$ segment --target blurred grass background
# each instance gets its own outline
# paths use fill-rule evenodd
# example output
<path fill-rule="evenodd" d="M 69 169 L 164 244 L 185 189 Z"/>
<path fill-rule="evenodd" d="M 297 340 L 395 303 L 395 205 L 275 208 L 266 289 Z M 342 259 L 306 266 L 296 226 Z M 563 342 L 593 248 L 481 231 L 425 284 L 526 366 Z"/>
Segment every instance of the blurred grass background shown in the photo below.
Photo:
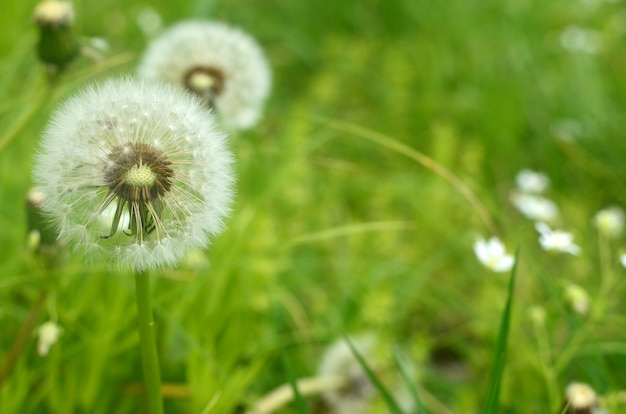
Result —
<path fill-rule="evenodd" d="M 37 139 L 56 104 L 88 81 L 131 72 L 154 30 L 188 18 L 220 19 L 250 32 L 263 46 L 274 70 L 274 89 L 259 127 L 231 137 L 238 164 L 238 198 L 227 231 L 205 252 L 199 252 L 179 268 L 154 273 L 154 298 L 167 413 L 240 413 L 272 389 L 289 381 L 287 366 L 296 378 L 313 376 L 325 347 L 345 333 L 374 335 L 388 352 L 393 345 L 402 349 L 431 412 L 473 413 L 484 405 L 493 350 L 506 293 L 507 277 L 487 271 L 475 258 L 471 248 L 477 235 L 489 236 L 489 229 L 455 187 L 409 158 L 357 135 L 333 127 L 321 119 L 337 120 L 379 132 L 424 153 L 459 176 L 478 196 L 510 250 L 521 248 L 508 358 L 502 389 L 502 413 L 558 412 L 566 385 L 574 381 L 590 383 L 611 404 L 626 387 L 624 272 L 617 260 L 625 240 L 603 243 L 590 223 L 593 213 L 609 205 L 626 205 L 625 181 L 626 15 L 620 1 L 515 0 L 509 1 L 452 0 L 442 3 L 395 0 L 386 1 L 296 2 L 288 0 L 75 2 L 77 34 L 108 41 L 110 67 L 81 57 L 53 87 L 48 86 L 35 54 L 37 32 L 32 21 L 33 1 L 3 3 L 0 20 L 0 359 L 6 368 L 12 345 L 40 302 L 37 325 L 53 318 L 63 327 L 63 335 L 47 357 L 37 356 L 35 331 L 29 335 L 0 391 L 0 411 L 9 413 L 142 412 L 145 408 L 139 389 L 142 382 L 131 277 L 88 266 L 73 258 L 53 271 L 27 248 L 26 197 Z M 528 167 L 546 172 L 553 183 L 548 195 L 561 207 L 562 226 L 573 232 L 584 253 L 578 257 L 550 255 L 540 249 L 532 223 L 515 211 L 508 199 L 517 170 Z M 572 311 L 562 295 L 565 281 L 583 286 L 592 298 L 592 312 L 584 318 Z M 545 309 L 545 323 L 533 323 L 530 309 Z M 313 397 L 307 400 L 311 412 L 320 412 Z M 297 412 L 293 405 L 279 412 Z M 371 412 L 386 412 L 378 404 Z"/>

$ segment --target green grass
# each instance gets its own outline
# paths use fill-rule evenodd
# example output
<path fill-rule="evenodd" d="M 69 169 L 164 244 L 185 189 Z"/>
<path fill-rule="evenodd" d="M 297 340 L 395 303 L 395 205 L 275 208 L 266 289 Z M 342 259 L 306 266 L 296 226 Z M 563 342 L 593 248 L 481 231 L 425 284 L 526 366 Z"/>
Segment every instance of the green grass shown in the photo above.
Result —
<path fill-rule="evenodd" d="M 343 336 L 365 333 L 377 338 L 385 369 L 379 380 L 391 399 L 401 399 L 395 391 L 409 383 L 427 413 L 472 413 L 497 403 L 503 413 L 559 412 L 565 388 L 571 382 L 589 383 L 614 413 L 625 409 L 618 397 L 626 385 L 626 319 L 624 271 L 617 258 L 626 248 L 624 236 L 609 241 L 598 234 L 591 221 L 596 211 L 611 205 L 626 206 L 626 132 L 625 25 L 620 3 L 516 0 L 507 2 L 455 0 L 442 3 L 406 0 L 317 2 L 224 0 L 210 1 L 150 2 L 166 26 L 187 18 L 217 18 L 241 27 L 258 38 L 273 68 L 273 92 L 258 127 L 230 137 L 237 162 L 237 199 L 225 232 L 206 250 L 176 268 L 153 272 L 152 289 L 166 413 L 243 413 L 276 387 L 314 376 L 326 346 Z M 111 46 L 103 63 L 81 57 L 51 86 L 35 54 L 37 32 L 30 18 L 35 2 L 8 2 L 0 16 L 0 358 L 0 409 L 1 413 L 132 413 L 146 410 L 132 276 L 88 265 L 70 254 L 56 269 L 28 249 L 26 200 L 38 140 L 56 105 L 89 81 L 132 72 L 148 41 L 135 21 L 148 3 L 107 0 L 76 3 L 77 33 L 105 38 Z M 544 171 L 552 181 L 546 196 L 558 203 L 562 216 L 557 226 L 573 233 L 582 255 L 549 254 L 540 248 L 533 223 L 520 215 L 509 201 L 516 173 L 524 167 Z M 492 273 L 478 262 L 471 249 L 476 237 L 494 234 L 523 252 L 517 267 L 505 360 L 497 363 L 502 372 L 498 395 L 489 401 L 494 352 L 509 291 L 506 273 Z M 603 44 L 596 54 L 568 51 L 559 44 L 562 31 L 572 25 L 597 30 Z M 49 320 L 58 321 L 64 332 L 45 358 L 37 355 L 36 327 Z M 563 296 L 566 281 L 582 286 L 592 299 L 588 315 L 579 316 Z M 277 413 L 323 413 L 321 397 L 301 394 Z M 380 391 L 372 402 L 372 412 L 388 412 Z M 575 125 L 575 140 L 557 139 L 566 125 Z M 398 368 L 392 356 L 397 349 L 406 365 Z"/>

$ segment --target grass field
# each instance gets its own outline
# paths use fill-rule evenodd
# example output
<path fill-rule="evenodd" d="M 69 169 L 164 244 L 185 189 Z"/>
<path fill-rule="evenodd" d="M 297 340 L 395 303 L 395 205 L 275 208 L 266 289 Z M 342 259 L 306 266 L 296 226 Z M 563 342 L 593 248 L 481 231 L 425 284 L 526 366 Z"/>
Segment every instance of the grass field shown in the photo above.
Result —
<path fill-rule="evenodd" d="M 369 392 L 340 394 L 362 403 L 359 412 L 392 413 L 395 401 L 402 411 L 441 413 L 557 413 L 563 409 L 565 389 L 571 383 L 590 384 L 609 413 L 626 412 L 626 272 L 619 259 L 626 249 L 623 233 L 605 234 L 593 224 L 597 211 L 626 205 L 626 116 L 626 15 L 620 0 L 415 1 L 411 0 L 312 2 L 285 0 L 147 1 L 77 1 L 75 32 L 86 46 L 94 36 L 109 43 L 101 61 L 81 56 L 51 83 L 35 52 L 39 33 L 31 18 L 35 1 L 4 2 L 0 16 L 0 378 L 0 411 L 4 413 L 146 413 L 132 274 L 84 263 L 82 257 L 60 252 L 53 264 L 29 247 L 26 196 L 32 184 L 33 159 L 41 133 L 58 104 L 90 82 L 133 73 L 149 39 L 177 21 L 193 18 L 222 20 L 254 35 L 272 66 L 273 89 L 257 127 L 230 135 L 237 171 L 236 201 L 225 231 L 205 250 L 192 253 L 179 267 L 150 272 L 166 413 L 249 413 L 279 385 L 292 400 L 275 409 L 276 413 L 332 413 L 331 404 L 317 391 L 292 394 L 290 384 L 316 376 L 328 347 L 345 336 L 370 339 L 374 346 L 360 352 L 377 380 Z M 544 172 L 551 182 L 543 196 L 555 202 L 560 214 L 549 226 L 572 233 L 580 255 L 542 250 L 534 221 L 522 215 L 511 201 L 517 173 L 524 168 Z M 519 251 L 510 314 L 505 313 L 511 272 L 495 273 L 479 262 L 472 249 L 477 238 L 500 237 L 510 254 Z M 44 357 L 37 353 L 38 327 L 49 320 L 59 325 L 63 332 Z M 501 381 L 492 374 L 503 369 Z M 508 343 L 497 341 L 506 332 Z"/>

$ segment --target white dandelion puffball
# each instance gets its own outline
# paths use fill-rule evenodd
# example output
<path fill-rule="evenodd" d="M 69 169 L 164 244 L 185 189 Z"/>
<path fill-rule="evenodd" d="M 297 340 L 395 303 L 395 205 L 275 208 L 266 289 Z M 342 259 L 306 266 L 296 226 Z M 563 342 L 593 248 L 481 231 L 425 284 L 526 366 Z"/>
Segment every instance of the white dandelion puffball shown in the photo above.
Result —
<path fill-rule="evenodd" d="M 194 96 L 167 85 L 148 81 L 136 81 L 129 78 L 109 81 L 85 89 L 64 103 L 54 114 L 44 133 L 34 169 L 34 180 L 46 198 L 41 208 L 57 229 L 61 238 L 69 242 L 90 261 L 104 261 L 117 267 L 143 270 L 177 264 L 189 249 L 207 246 L 209 237 L 222 231 L 223 219 L 229 214 L 233 190 L 233 157 L 226 144 L 226 135 L 218 130 L 214 118 Z"/>
<path fill-rule="evenodd" d="M 346 341 L 342 339 L 331 344 L 324 353 L 318 367 L 318 376 L 324 378 L 345 378 L 348 382 L 344 389 L 325 392 L 321 395 L 333 413 L 363 413 L 368 410 L 372 398 L 375 394 L 375 389 L 371 382 Z M 351 339 L 353 345 L 362 357 L 370 364 L 372 363 L 372 354 L 375 350 L 376 342 L 372 336 L 360 336 Z"/>
<path fill-rule="evenodd" d="M 265 56 L 255 40 L 243 31 L 220 22 L 196 21 L 187 21 L 174 26 L 150 43 L 138 68 L 138 74 L 142 77 L 150 79 L 158 79 L 186 89 L 202 97 L 217 111 L 221 121 L 228 129 L 246 129 L 254 126 L 260 117 L 263 105 L 269 94 L 271 86 L 271 72 Z"/>

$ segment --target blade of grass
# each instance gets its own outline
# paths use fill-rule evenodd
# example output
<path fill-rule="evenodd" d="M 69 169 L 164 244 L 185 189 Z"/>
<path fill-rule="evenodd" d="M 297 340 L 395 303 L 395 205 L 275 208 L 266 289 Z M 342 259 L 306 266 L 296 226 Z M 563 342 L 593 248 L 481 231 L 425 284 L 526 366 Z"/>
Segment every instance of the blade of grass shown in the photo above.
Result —
<path fill-rule="evenodd" d="M 507 344 L 513 300 L 514 289 L 516 272 L 519 259 L 519 247 L 515 255 L 515 262 L 510 275 L 508 290 L 508 295 L 502 317 L 494 354 L 494 359 L 490 375 L 486 404 L 483 413 L 488 414 L 494 414 L 499 412 L 499 400 L 501 384 L 506 361 L 506 354 Z"/>
<path fill-rule="evenodd" d="M 394 360 L 400 371 L 403 379 L 413 398 L 415 405 L 415 413 L 420 414 L 428 414 L 429 412 L 426 408 L 422 403 L 416 386 L 413 382 L 408 372 L 400 354 L 398 350 L 394 348 L 393 353 Z"/>
<path fill-rule="evenodd" d="M 281 349 L 281 360 L 287 376 L 288 382 L 291 387 L 293 394 L 297 412 L 301 414 L 308 414 L 308 410 L 305 402 L 298 388 L 297 380 L 293 374 L 292 368 L 288 358 L 285 351 L 284 346 Z"/>
<path fill-rule="evenodd" d="M 357 125 L 346 122 L 333 120 L 323 117 L 313 116 L 313 119 L 324 124 L 330 128 L 364 138 L 405 156 L 415 161 L 441 177 L 447 181 L 463 195 L 492 234 L 497 235 L 497 229 L 486 209 L 478 198 L 472 191 L 460 178 L 430 157 L 392 138 L 376 131 Z"/>
<path fill-rule="evenodd" d="M 362 356 L 354 346 L 347 335 L 344 335 L 344 338 L 352 352 L 355 357 L 363 369 L 374 386 L 380 393 L 383 397 L 385 401 L 390 413 L 395 414 L 402 414 L 402 411 L 393 397 L 389 392 L 379 380 L 376 375 L 370 367 Z"/>

